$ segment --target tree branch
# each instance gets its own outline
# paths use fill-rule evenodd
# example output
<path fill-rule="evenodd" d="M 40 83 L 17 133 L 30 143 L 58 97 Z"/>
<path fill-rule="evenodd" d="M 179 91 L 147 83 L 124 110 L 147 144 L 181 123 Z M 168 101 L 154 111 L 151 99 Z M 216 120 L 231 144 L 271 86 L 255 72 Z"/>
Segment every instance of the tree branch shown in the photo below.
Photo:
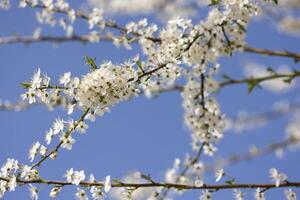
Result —
<path fill-rule="evenodd" d="M 265 189 L 279 188 L 288 187 L 300 187 L 300 182 L 282 182 L 277 188 L 275 184 L 265 183 L 254 183 L 232 184 L 209 185 L 204 185 L 200 187 L 199 187 L 192 185 L 188 185 L 182 184 L 158 182 L 144 183 L 130 183 L 120 182 L 118 181 L 117 183 L 113 183 L 112 182 L 111 187 L 116 188 L 124 187 L 125 188 L 129 187 L 138 188 L 160 187 L 167 188 L 171 188 L 180 190 L 184 189 L 185 190 L 202 190 L 207 189 L 220 190 L 244 188 L 254 189 L 258 188 Z M 43 184 L 59 186 L 70 186 L 75 184 L 70 183 L 72 182 L 53 180 L 42 179 L 34 180 L 27 180 L 17 179 L 17 183 L 22 184 Z M 88 182 L 82 181 L 79 185 L 84 187 L 99 186 L 104 186 L 104 182 Z M 5 181 L 9 181 L 9 179 L 7 178 L 0 177 L 0 180 Z"/>
<path fill-rule="evenodd" d="M 276 73 L 269 75 L 261 77 L 255 78 L 257 77 L 250 77 L 243 79 L 233 79 L 227 76 L 225 78 L 228 80 L 219 83 L 219 86 L 222 87 L 230 85 L 238 84 L 242 84 L 246 83 L 248 84 L 250 83 L 258 85 L 259 84 L 262 82 L 271 80 L 281 78 L 286 78 L 291 81 L 293 79 L 300 76 L 300 71 L 298 71 L 294 70 L 293 72 L 289 73 L 281 73 L 283 74 Z"/>
<path fill-rule="evenodd" d="M 288 51 L 276 51 L 265 49 L 263 49 L 251 47 L 246 46 L 245 48 L 244 46 L 244 52 L 248 52 L 253 53 L 265 55 L 274 56 L 284 57 L 293 58 L 295 62 L 296 62 L 300 61 L 300 54 Z"/>
<path fill-rule="evenodd" d="M 62 145 L 63 143 L 63 141 L 60 141 L 56 146 L 56 147 L 49 152 L 49 153 L 44 156 L 37 162 L 31 166 L 31 170 L 32 169 L 36 167 L 39 166 L 47 159 L 52 155 L 57 152 Z M 87 115 L 90 110 L 90 108 L 88 108 L 82 115 L 77 122 L 75 122 L 74 126 L 70 128 L 70 129 L 66 131 L 64 135 L 67 137 L 70 136 L 77 127 L 84 119 L 86 115 Z"/>

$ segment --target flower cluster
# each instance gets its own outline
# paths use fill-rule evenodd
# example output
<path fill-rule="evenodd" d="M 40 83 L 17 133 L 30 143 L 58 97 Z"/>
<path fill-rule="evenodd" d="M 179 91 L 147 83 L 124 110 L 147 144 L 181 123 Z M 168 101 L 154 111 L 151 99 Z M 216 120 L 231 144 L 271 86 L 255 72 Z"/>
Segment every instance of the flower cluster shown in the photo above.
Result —
<path fill-rule="evenodd" d="M 0 185 L 0 198 L 4 197 L 4 193 L 9 191 L 13 191 L 16 189 L 17 185 L 17 179 L 20 178 L 27 181 L 36 180 L 40 179 L 39 178 L 39 174 L 37 170 L 30 167 L 31 166 L 23 165 L 16 160 L 14 159 L 7 159 L 6 163 L 1 167 L 0 172 L 0 178 L 1 176 Z"/>
<path fill-rule="evenodd" d="M 113 65 L 110 61 L 101 65 L 100 68 L 93 71 L 83 77 L 75 93 L 75 98 L 79 103 L 80 106 L 85 108 L 92 107 L 95 114 L 100 115 L 106 111 L 112 106 L 117 103 L 128 99 L 136 95 L 138 91 L 135 82 L 138 78 L 137 74 L 134 69 L 129 65 L 125 66 L 121 66 Z"/>

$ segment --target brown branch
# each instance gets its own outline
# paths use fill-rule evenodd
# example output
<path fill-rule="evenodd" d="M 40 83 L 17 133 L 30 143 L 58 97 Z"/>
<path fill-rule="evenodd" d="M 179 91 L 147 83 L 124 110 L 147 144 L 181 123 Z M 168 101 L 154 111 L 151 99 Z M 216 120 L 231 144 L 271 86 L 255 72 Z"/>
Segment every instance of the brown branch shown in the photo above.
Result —
<path fill-rule="evenodd" d="M 300 54 L 288 51 L 276 51 L 265 49 L 263 49 L 251 47 L 246 46 L 245 48 L 244 46 L 244 52 L 248 52 L 253 53 L 265 55 L 274 56 L 284 57 L 293 58 L 295 61 L 296 62 L 300 61 Z"/>
<path fill-rule="evenodd" d="M 187 190 L 201 190 L 208 189 L 219 190 L 243 188 L 250 188 L 254 189 L 258 188 L 265 189 L 278 188 L 289 187 L 300 187 L 300 182 L 282 182 L 278 187 L 274 184 L 266 183 L 252 183 L 236 184 L 204 185 L 200 187 L 199 187 L 192 185 L 181 184 L 171 183 L 158 182 L 144 183 L 129 183 L 121 182 L 117 181 L 117 183 L 113 183 L 110 185 L 114 188 L 118 188 L 122 187 L 127 188 L 127 187 L 132 188 L 142 188 L 157 187 L 170 188 L 182 190 L 182 189 Z M 43 184 L 61 186 L 66 186 L 75 185 L 71 183 L 72 182 L 53 180 L 40 179 L 34 180 L 27 180 L 17 179 L 17 183 L 22 184 Z M 84 187 L 99 186 L 104 186 L 104 182 L 88 182 L 82 181 L 79 185 Z M 5 181 L 9 181 L 9 179 L 8 178 L 0 177 L 0 180 Z"/>
<path fill-rule="evenodd" d="M 261 83 L 262 82 L 271 80 L 281 78 L 286 78 L 291 80 L 295 78 L 300 76 L 300 72 L 296 70 L 291 73 L 287 73 L 283 74 L 274 73 L 274 74 L 261 77 L 255 78 L 256 77 L 251 77 L 243 79 L 233 79 L 229 77 L 226 77 L 227 80 L 220 83 L 219 84 L 220 87 L 224 87 L 225 86 L 237 84 L 252 83 L 257 85 Z"/>
<path fill-rule="evenodd" d="M 127 35 L 128 35 L 127 30 L 127 29 L 119 25 L 112 21 L 106 21 L 105 24 L 105 26 L 110 28 L 115 29 Z M 82 19 L 87 20 L 89 20 L 89 15 L 85 13 L 82 11 L 75 11 L 75 16 Z M 51 9 L 52 12 L 57 13 L 65 14 L 67 15 L 69 10 L 63 10 L 56 7 L 52 8 L 54 9 Z M 145 37 L 145 38 L 154 42 L 158 42 L 162 41 L 158 38 L 150 37 Z M 48 8 L 46 6 L 42 4 L 38 4 L 31 8 L 35 8 L 46 9 Z M 140 33 L 136 32 L 131 32 L 129 33 L 135 36 L 139 37 L 143 36 Z M 30 1 L 25 1 L 30 5 L 32 5 Z"/>
<path fill-rule="evenodd" d="M 13 44 L 22 43 L 26 44 L 44 42 L 52 42 L 56 43 L 69 42 L 74 42 L 76 41 L 84 43 L 90 42 L 89 38 L 91 37 L 88 35 L 73 35 L 69 37 L 67 36 L 48 36 L 42 35 L 37 37 L 31 36 L 17 36 L 19 35 L 16 36 L 0 37 L 0 45 L 9 44 Z M 112 41 L 113 39 L 113 37 L 109 35 L 103 35 L 105 36 L 100 36 L 100 40 L 105 41 Z"/>

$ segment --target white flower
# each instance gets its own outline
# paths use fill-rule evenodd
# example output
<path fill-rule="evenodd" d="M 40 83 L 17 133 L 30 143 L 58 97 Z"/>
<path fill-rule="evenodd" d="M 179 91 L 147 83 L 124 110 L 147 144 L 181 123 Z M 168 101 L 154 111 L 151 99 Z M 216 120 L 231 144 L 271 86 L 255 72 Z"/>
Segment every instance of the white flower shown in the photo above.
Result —
<path fill-rule="evenodd" d="M 15 189 L 17 186 L 17 179 L 15 175 L 13 175 L 9 180 L 9 182 L 7 184 L 8 190 L 11 191 L 15 191 Z"/>
<path fill-rule="evenodd" d="M 210 192 L 211 191 L 206 190 L 202 191 L 202 193 L 199 199 L 202 200 L 211 200 L 212 198 L 212 193 Z"/>
<path fill-rule="evenodd" d="M 88 21 L 89 25 L 89 29 L 91 29 L 96 25 L 101 25 L 99 26 L 104 27 L 103 14 L 103 10 L 96 8 L 95 7 L 89 17 Z"/>
<path fill-rule="evenodd" d="M 36 169 L 32 169 L 30 166 L 24 165 L 21 168 L 21 174 L 20 176 L 26 180 L 34 180 L 39 178 L 39 175 L 37 170 Z"/>
<path fill-rule="evenodd" d="M 0 8 L 5 9 L 5 10 L 9 9 L 11 5 L 9 0 L 1 0 L 0 3 Z"/>
<path fill-rule="evenodd" d="M 71 79 L 71 72 L 66 72 L 68 73 L 64 73 L 63 76 L 61 76 L 59 80 L 60 84 L 64 84 L 65 87 L 70 81 Z"/>
<path fill-rule="evenodd" d="M 59 186 L 55 186 L 55 187 L 51 189 L 49 197 L 50 196 L 52 198 L 56 198 L 58 194 L 62 189 L 63 188 Z"/>
<path fill-rule="evenodd" d="M 287 179 L 287 175 L 283 173 L 280 173 L 276 170 L 278 169 L 272 168 L 269 170 L 270 176 L 273 180 L 274 182 L 275 180 L 276 187 L 279 187 L 280 183 L 286 181 Z"/>
<path fill-rule="evenodd" d="M 241 190 L 237 189 L 234 189 L 234 196 L 236 200 L 243 200 L 244 198 L 244 194 Z"/>
<path fill-rule="evenodd" d="M 76 13 L 74 9 L 70 9 L 68 12 L 68 17 L 71 23 L 75 23 L 74 22 L 76 19 Z"/>
<path fill-rule="evenodd" d="M 61 131 L 63 131 L 64 127 L 64 121 L 63 120 L 58 118 L 58 120 L 57 118 L 53 124 L 53 134 L 55 135 L 59 133 Z"/>
<path fill-rule="evenodd" d="M 106 176 L 104 184 L 104 190 L 107 194 L 110 190 L 111 188 L 111 177 L 110 176 Z"/>
<path fill-rule="evenodd" d="M 31 88 L 27 91 L 27 92 L 21 95 L 21 98 L 24 100 L 28 100 L 30 105 L 31 104 L 32 104 L 36 102 L 37 91 Z"/>
<path fill-rule="evenodd" d="M 40 147 L 40 143 L 38 142 L 37 142 L 33 144 L 29 151 L 29 158 L 31 163 L 33 161 L 35 156 L 36 156 L 38 152 Z"/>
<path fill-rule="evenodd" d="M 74 109 L 76 106 L 76 104 L 68 104 L 67 107 L 67 114 L 70 115 L 73 113 Z"/>
<path fill-rule="evenodd" d="M 41 74 L 40 69 L 39 67 L 38 69 L 34 74 L 32 78 L 31 84 L 31 88 L 35 89 L 39 88 L 42 81 L 42 79 L 40 75 Z"/>
<path fill-rule="evenodd" d="M 218 149 L 211 144 L 207 144 L 209 145 L 204 145 L 203 150 L 204 150 L 204 154 L 208 155 L 209 156 L 213 156 L 214 154 L 217 150 Z"/>
<path fill-rule="evenodd" d="M 45 140 L 48 146 L 50 144 L 53 138 L 54 134 L 53 130 L 51 127 L 48 132 L 47 130 L 45 137 Z"/>
<path fill-rule="evenodd" d="M 97 31 L 91 31 L 88 36 L 88 38 L 89 42 L 94 43 L 101 41 L 100 40 L 100 33 Z"/>
<path fill-rule="evenodd" d="M 288 200 L 297 200 L 297 197 L 295 192 L 290 189 L 286 190 L 284 192 L 287 199 Z"/>
<path fill-rule="evenodd" d="M 204 184 L 202 180 L 198 179 L 197 178 L 194 182 L 194 186 L 198 187 L 202 187 Z"/>
<path fill-rule="evenodd" d="M 71 169 L 67 170 L 65 175 L 64 174 L 64 178 L 65 176 L 66 178 L 68 182 L 72 182 L 73 178 L 74 172 L 73 168 L 69 168 Z"/>
<path fill-rule="evenodd" d="M 31 199 L 34 200 L 38 200 L 38 189 L 31 184 L 29 186 L 29 190 L 31 195 Z"/>
<path fill-rule="evenodd" d="M 86 115 L 85 119 L 88 119 L 93 122 L 96 120 L 96 116 L 95 113 L 90 112 Z"/>
<path fill-rule="evenodd" d="M 79 171 L 74 171 L 72 167 L 71 169 L 67 170 L 66 174 L 63 176 L 67 178 L 67 181 L 73 183 L 71 184 L 79 185 L 81 181 L 83 181 L 85 178 L 85 174 L 83 170 Z"/>
<path fill-rule="evenodd" d="M 48 149 L 44 146 L 42 144 L 40 147 L 39 153 L 43 156 L 45 156 L 47 152 Z"/>
<path fill-rule="evenodd" d="M 18 161 L 14 159 L 9 159 L 11 158 L 7 159 L 6 163 L 1 167 L 1 171 L 0 172 L 1 176 L 6 177 L 7 177 L 18 170 L 19 166 L 18 165 Z"/>
<path fill-rule="evenodd" d="M 19 7 L 24 8 L 28 5 L 27 4 L 26 0 L 20 0 L 19 3 Z"/>
<path fill-rule="evenodd" d="M 103 200 L 105 199 L 105 195 L 104 192 L 103 192 L 101 187 L 98 187 L 92 186 L 90 190 L 91 193 L 94 200 Z"/>
<path fill-rule="evenodd" d="M 77 191 L 75 195 L 76 196 L 78 200 L 88 200 L 88 198 L 85 191 L 79 188 L 77 188 Z"/>
<path fill-rule="evenodd" d="M 89 127 L 88 124 L 87 124 L 82 121 L 80 122 L 79 122 L 78 126 L 76 128 L 77 131 L 79 131 L 79 133 L 86 133 L 86 131 Z"/>
<path fill-rule="evenodd" d="M 75 138 L 74 140 L 71 136 L 69 136 L 64 135 L 60 138 L 63 143 L 62 144 L 62 148 L 64 148 L 68 150 L 72 150 L 72 146 L 75 142 Z"/>
<path fill-rule="evenodd" d="M 257 188 L 254 194 L 254 196 L 255 200 L 265 200 L 264 194 L 265 193 L 261 191 L 260 188 Z"/>
<path fill-rule="evenodd" d="M 224 169 L 219 169 L 221 170 L 217 170 L 215 174 L 216 180 L 216 182 L 220 181 L 221 179 L 225 174 Z"/>

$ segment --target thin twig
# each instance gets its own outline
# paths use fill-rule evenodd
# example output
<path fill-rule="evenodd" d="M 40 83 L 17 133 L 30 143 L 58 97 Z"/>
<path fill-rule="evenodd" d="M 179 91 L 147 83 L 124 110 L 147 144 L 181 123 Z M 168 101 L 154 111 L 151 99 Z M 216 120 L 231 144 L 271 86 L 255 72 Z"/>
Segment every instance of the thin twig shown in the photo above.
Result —
<path fill-rule="evenodd" d="M 53 149 L 47 154 L 41 158 L 41 159 L 31 166 L 31 170 L 32 169 L 36 167 L 39 166 L 47 159 L 52 155 L 57 152 L 58 152 L 59 148 L 62 146 L 63 142 L 64 141 L 60 141 L 56 146 L 54 149 Z M 67 137 L 70 136 L 77 127 L 84 119 L 90 110 L 90 108 L 88 108 L 82 115 L 77 122 L 75 122 L 74 126 L 70 128 L 70 129 L 65 132 L 65 136 Z"/>

